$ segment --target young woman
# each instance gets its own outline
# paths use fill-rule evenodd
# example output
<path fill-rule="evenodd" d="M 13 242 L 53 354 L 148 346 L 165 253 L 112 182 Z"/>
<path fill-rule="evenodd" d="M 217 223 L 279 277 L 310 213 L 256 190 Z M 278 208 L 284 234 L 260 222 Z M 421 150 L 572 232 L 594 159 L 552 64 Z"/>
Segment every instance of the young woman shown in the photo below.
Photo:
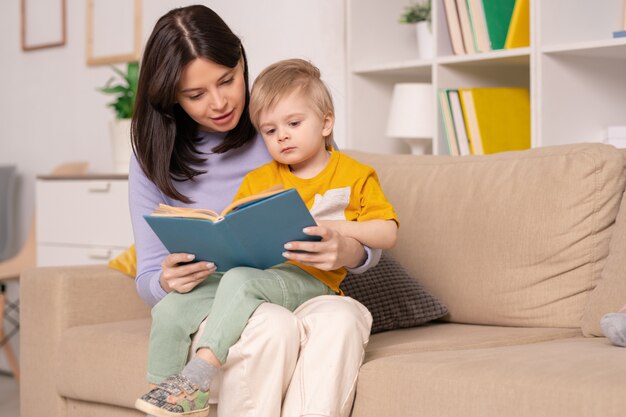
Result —
<path fill-rule="evenodd" d="M 137 288 L 140 295 L 148 304 L 155 305 L 170 292 L 188 293 L 217 270 L 211 262 L 193 262 L 193 254 L 169 254 L 141 216 L 151 213 L 159 203 L 178 206 L 208 207 L 219 211 L 231 201 L 245 173 L 271 160 L 248 115 L 249 95 L 247 61 L 242 43 L 216 13 L 204 6 L 190 6 L 170 11 L 159 19 L 147 43 L 142 61 L 136 109 L 132 127 L 133 146 L 136 156 L 131 163 L 129 178 L 131 211 L 138 259 Z M 221 368 L 220 388 L 211 387 L 212 397 L 219 391 L 218 415 L 293 416 L 348 416 L 352 402 L 357 375 L 369 336 L 371 316 L 361 304 L 347 297 L 322 296 L 310 300 L 293 312 L 268 303 L 259 307 L 250 319 L 240 339 L 230 350 L 227 361 Z M 344 266 L 359 272 L 368 268 L 376 256 L 354 239 L 345 237 L 329 228 L 319 226 L 311 228 L 311 233 L 322 237 L 322 242 L 292 242 L 286 258 L 324 270 L 332 270 Z M 159 384 L 158 378 L 149 375 L 150 382 Z M 186 365 L 180 362 L 179 371 Z"/>

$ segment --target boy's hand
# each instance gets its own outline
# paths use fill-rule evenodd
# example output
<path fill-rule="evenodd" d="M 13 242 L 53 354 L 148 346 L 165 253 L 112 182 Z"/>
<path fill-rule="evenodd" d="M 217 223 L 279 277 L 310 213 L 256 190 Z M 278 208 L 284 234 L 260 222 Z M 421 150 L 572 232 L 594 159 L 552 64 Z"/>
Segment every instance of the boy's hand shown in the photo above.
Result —
<path fill-rule="evenodd" d="M 192 262 L 195 255 L 180 253 L 174 253 L 165 257 L 161 265 L 162 271 L 160 278 L 161 287 L 168 293 L 174 291 L 181 293 L 185 293 L 189 292 L 209 276 L 216 271 L 216 266 L 210 262 Z"/>
<path fill-rule="evenodd" d="M 283 256 L 288 259 L 323 270 L 333 270 L 342 267 L 352 268 L 360 265 L 365 254 L 365 251 L 362 245 L 354 239 L 345 237 L 331 227 L 323 225 L 304 228 L 304 234 L 319 236 L 323 239 L 318 242 L 307 242 L 303 241 L 286 243 L 285 247 L 288 251 L 284 252 Z M 331 223 L 341 223 L 341 221 L 320 221 L 320 223 L 330 222 Z M 303 252 L 295 252 L 293 251 L 305 251 Z"/>

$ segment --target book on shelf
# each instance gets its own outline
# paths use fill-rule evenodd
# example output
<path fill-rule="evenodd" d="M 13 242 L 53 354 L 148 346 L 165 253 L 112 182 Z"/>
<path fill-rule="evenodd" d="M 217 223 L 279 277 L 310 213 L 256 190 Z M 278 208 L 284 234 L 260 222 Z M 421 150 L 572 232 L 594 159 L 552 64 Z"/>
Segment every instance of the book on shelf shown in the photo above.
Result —
<path fill-rule="evenodd" d="M 464 117 L 469 140 L 474 154 L 490 154 L 499 152 L 529 149 L 531 144 L 530 133 L 530 97 L 528 88 L 508 87 L 489 87 L 485 88 L 473 88 L 459 89 Z"/>
<path fill-rule="evenodd" d="M 438 102 L 444 128 L 444 132 L 450 155 L 455 156 L 461 155 L 460 154 L 458 143 L 453 123 L 451 111 L 446 90 L 441 88 L 438 92 Z"/>
<path fill-rule="evenodd" d="M 487 52 L 492 49 L 487 28 L 483 5 L 483 0 L 467 0 L 469 14 L 476 47 L 479 52 Z"/>
<path fill-rule="evenodd" d="M 191 208 L 184 208 L 161 205 L 151 215 L 143 216 L 152 229 L 170 253 L 189 253 L 195 255 L 194 261 L 210 261 L 215 263 L 218 271 L 224 271 L 239 266 L 246 266 L 264 269 L 286 261 L 282 255 L 285 243 L 292 241 L 317 241 L 320 237 L 303 234 L 302 228 L 317 225 L 296 189 L 274 189 L 235 201 L 219 213 L 210 210 Z"/>
<path fill-rule="evenodd" d="M 448 99 L 451 111 L 453 122 L 459 149 L 460 155 L 470 155 L 471 151 L 465 126 L 463 114 L 458 90 L 454 89 L 448 89 L 447 91 Z"/>
<path fill-rule="evenodd" d="M 622 38 L 626 37 L 626 30 L 622 30 L 620 31 L 614 31 L 613 34 L 613 38 Z"/>
<path fill-rule="evenodd" d="M 482 0 L 487 29 L 492 50 L 498 50 L 504 48 L 516 1 L 517 0 Z"/>
<path fill-rule="evenodd" d="M 468 98 L 468 94 L 472 90 L 463 88 L 458 90 L 466 130 L 471 149 L 472 155 L 482 155 L 485 153 L 483 147 L 478 126 L 475 108 L 469 101 L 471 100 L 471 95 Z"/>
<path fill-rule="evenodd" d="M 449 36 L 454 54 L 461 55 L 466 53 L 463 42 L 463 38 L 456 5 L 456 0 L 443 0 L 444 8 Z"/>
<path fill-rule="evenodd" d="M 471 23 L 467 4 L 467 0 L 456 0 L 457 9 L 465 51 L 468 53 L 476 53 L 477 49 L 474 42 L 474 37 L 472 31 Z"/>
<path fill-rule="evenodd" d="M 504 46 L 505 49 L 509 49 L 530 46 L 530 0 L 517 0 L 514 7 Z"/>

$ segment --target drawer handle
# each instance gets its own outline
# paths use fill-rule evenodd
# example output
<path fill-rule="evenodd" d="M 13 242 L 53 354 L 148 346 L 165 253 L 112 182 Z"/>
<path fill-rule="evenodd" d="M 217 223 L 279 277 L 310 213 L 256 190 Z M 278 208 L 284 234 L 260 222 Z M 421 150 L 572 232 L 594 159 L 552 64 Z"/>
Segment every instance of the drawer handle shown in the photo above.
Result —
<path fill-rule="evenodd" d="M 109 191 L 111 187 L 111 183 L 109 182 L 95 182 L 90 184 L 88 188 L 90 192 L 107 192 Z"/>
<path fill-rule="evenodd" d="M 92 259 L 103 259 L 107 260 L 110 258 L 111 254 L 111 250 L 109 249 L 90 249 L 89 254 L 88 256 Z"/>

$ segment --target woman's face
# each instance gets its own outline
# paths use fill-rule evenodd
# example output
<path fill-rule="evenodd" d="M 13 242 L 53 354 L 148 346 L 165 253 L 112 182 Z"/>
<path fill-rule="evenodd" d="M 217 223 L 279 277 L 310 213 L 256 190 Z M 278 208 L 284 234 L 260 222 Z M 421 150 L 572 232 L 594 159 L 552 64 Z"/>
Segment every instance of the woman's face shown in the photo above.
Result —
<path fill-rule="evenodd" d="M 227 132 L 231 130 L 237 125 L 244 110 L 246 88 L 242 61 L 234 68 L 229 68 L 203 58 L 196 58 L 184 67 L 177 90 L 177 101 L 185 111 L 199 126 L 200 130 L 211 132 Z"/>

